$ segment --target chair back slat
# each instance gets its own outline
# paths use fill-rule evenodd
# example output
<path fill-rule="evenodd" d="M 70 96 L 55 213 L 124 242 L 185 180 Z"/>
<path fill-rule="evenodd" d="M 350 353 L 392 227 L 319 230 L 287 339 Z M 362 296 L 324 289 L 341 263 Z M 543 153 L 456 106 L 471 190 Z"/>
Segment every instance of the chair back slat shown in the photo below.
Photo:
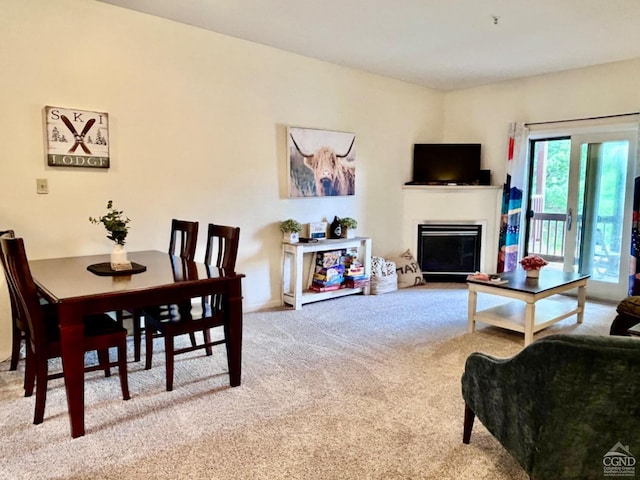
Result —
<path fill-rule="evenodd" d="M 169 249 L 169 254 L 177 256 L 193 261 L 195 257 L 198 233 L 198 222 L 194 222 L 174 219 L 172 221 L 170 242 Z"/>

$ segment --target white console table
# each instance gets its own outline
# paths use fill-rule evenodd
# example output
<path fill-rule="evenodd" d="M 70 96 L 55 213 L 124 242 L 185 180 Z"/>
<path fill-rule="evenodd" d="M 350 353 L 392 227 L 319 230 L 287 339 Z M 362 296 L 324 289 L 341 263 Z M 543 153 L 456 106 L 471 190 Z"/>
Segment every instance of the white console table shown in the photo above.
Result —
<path fill-rule="evenodd" d="M 317 292 L 307 289 L 304 276 L 304 258 L 305 254 L 357 247 L 358 251 L 358 260 L 364 267 L 366 275 L 371 276 L 371 238 L 365 237 L 357 237 L 349 239 L 335 239 L 322 240 L 315 243 L 283 243 L 282 303 L 290 305 L 297 309 L 301 309 L 303 304 L 333 298 L 360 293 L 369 295 L 369 287 L 353 288 L 346 288 L 324 292 Z"/>

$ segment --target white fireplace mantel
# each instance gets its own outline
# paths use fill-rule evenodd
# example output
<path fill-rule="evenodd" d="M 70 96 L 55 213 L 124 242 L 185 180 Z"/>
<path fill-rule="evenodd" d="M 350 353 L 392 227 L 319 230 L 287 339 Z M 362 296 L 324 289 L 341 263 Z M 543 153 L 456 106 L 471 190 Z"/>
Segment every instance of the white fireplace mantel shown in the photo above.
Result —
<path fill-rule="evenodd" d="M 417 232 L 419 224 L 439 222 L 446 223 L 462 223 L 483 224 L 483 229 L 481 244 L 481 256 L 480 263 L 482 271 L 493 273 L 496 269 L 498 241 L 502 199 L 502 186 L 403 186 L 403 193 L 404 204 L 403 211 L 403 244 L 408 246 L 415 256 L 418 248 Z"/>

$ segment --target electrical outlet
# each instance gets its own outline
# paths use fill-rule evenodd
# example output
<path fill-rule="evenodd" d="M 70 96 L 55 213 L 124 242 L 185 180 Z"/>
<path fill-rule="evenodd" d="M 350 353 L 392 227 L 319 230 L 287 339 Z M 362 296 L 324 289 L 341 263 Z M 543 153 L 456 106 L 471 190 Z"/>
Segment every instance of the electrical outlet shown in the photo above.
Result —
<path fill-rule="evenodd" d="M 45 178 L 39 178 L 41 179 L 37 179 L 37 193 L 40 194 L 47 194 L 49 193 L 48 184 L 48 180 Z"/>

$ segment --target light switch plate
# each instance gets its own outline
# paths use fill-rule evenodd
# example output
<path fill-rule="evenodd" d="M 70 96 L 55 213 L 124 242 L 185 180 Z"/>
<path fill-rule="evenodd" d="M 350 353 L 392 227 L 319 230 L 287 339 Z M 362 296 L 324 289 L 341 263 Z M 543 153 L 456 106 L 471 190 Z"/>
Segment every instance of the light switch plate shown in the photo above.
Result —
<path fill-rule="evenodd" d="M 38 179 L 37 180 L 37 193 L 40 194 L 47 194 L 49 193 L 48 186 L 48 180 L 45 178 L 40 178 Z"/>

